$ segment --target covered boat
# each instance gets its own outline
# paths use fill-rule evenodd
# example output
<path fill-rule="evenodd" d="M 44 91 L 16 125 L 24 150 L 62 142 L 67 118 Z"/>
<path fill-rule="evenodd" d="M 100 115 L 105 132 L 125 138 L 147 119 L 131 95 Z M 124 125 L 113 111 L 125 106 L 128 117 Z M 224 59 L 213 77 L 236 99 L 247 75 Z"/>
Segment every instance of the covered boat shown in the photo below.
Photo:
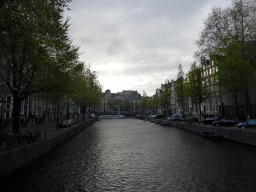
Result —
<path fill-rule="evenodd" d="M 124 116 L 122 115 L 102 115 L 98 117 L 101 119 L 115 119 L 124 118 Z"/>
<path fill-rule="evenodd" d="M 202 137 L 212 139 L 217 139 L 221 138 L 221 135 L 218 135 L 214 133 L 206 131 L 201 131 L 200 134 Z"/>
<path fill-rule="evenodd" d="M 167 124 L 167 122 L 163 121 L 161 122 L 161 126 L 166 126 Z"/>

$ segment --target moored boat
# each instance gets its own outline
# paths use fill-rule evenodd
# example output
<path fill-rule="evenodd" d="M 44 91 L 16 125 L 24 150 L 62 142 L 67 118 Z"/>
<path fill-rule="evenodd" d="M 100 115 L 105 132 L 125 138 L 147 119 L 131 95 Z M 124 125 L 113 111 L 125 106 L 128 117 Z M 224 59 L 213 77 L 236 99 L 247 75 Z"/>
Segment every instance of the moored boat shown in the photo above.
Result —
<path fill-rule="evenodd" d="M 218 135 L 214 133 L 206 131 L 201 131 L 200 134 L 202 137 L 212 139 L 217 139 L 221 138 L 221 135 Z"/>
<path fill-rule="evenodd" d="M 122 115 L 102 115 L 98 117 L 101 119 L 115 119 L 124 118 L 124 116 Z"/>
<path fill-rule="evenodd" d="M 98 116 L 96 120 L 98 121 L 101 121 L 101 118 L 99 117 Z"/>
<path fill-rule="evenodd" d="M 167 124 L 167 122 L 163 121 L 161 122 L 161 126 L 166 126 Z"/>

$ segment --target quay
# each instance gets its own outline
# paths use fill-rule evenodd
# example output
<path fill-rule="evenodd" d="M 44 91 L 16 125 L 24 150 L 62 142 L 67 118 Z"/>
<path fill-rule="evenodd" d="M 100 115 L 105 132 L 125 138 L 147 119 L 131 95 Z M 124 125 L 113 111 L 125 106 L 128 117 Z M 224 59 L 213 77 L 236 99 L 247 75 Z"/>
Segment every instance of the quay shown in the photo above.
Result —
<path fill-rule="evenodd" d="M 56 129 L 56 123 L 52 124 L 47 124 L 40 126 L 40 125 L 29 127 L 21 127 L 21 132 L 26 132 L 30 131 L 33 132 L 37 131 L 41 131 L 41 141 L 37 141 L 34 143 L 30 143 L 22 146 L 18 146 L 11 149 L 5 150 L 0 150 L 0 178 L 3 178 L 8 175 L 12 173 L 34 161 L 59 146 L 60 146 L 94 123 L 97 119 L 95 118 L 84 121 L 81 121 L 75 124 L 68 128 L 62 128 Z"/>
<path fill-rule="evenodd" d="M 229 127 L 227 126 L 223 126 L 215 127 L 212 125 L 203 125 L 196 123 L 190 123 L 180 122 L 170 121 L 158 119 L 157 121 L 161 122 L 166 122 L 167 126 L 179 128 L 191 131 L 201 133 L 199 132 L 204 131 L 211 132 L 217 135 L 221 135 L 223 137 L 222 138 L 226 139 L 251 145 L 256 146 L 256 129 L 251 128 L 245 129 L 241 129 L 237 127 L 233 126 Z"/>

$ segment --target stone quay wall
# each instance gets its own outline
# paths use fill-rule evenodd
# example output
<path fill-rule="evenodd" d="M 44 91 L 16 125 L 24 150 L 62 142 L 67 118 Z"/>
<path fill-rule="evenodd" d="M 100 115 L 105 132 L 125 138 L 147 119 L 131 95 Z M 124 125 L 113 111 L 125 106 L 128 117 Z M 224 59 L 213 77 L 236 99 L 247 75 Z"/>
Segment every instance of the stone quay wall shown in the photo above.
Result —
<path fill-rule="evenodd" d="M 78 125 L 64 130 L 64 132 L 58 135 L 51 137 L 50 137 L 43 141 L 39 142 L 33 143 L 10 150 L 1 152 L 0 155 L 0 178 L 4 178 L 4 177 L 25 166 L 32 162 L 41 157 L 45 154 L 59 146 L 60 146 L 65 143 L 71 139 L 86 128 L 94 123 L 96 119 L 93 119 Z"/>
<path fill-rule="evenodd" d="M 235 127 L 224 127 L 226 126 L 215 127 L 211 125 L 203 125 L 196 123 L 190 123 L 176 122 L 166 121 L 168 126 L 170 126 L 184 129 L 196 132 L 207 131 L 220 135 L 224 138 L 226 139 L 252 145 L 256 146 L 256 130 L 251 129 L 247 129 L 243 130 L 239 128 Z"/>

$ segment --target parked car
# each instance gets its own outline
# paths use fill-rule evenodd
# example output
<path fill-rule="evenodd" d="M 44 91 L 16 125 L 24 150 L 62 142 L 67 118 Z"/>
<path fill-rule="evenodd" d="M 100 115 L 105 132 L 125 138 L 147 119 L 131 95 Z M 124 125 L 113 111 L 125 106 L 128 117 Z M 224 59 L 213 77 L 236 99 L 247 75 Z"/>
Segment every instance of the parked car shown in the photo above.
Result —
<path fill-rule="evenodd" d="M 59 125 L 59 128 L 66 128 L 71 127 L 71 123 L 67 120 L 62 121 Z"/>
<path fill-rule="evenodd" d="M 175 114 L 167 118 L 167 120 L 172 121 L 178 121 L 183 117 L 181 115 L 177 115 Z"/>
<path fill-rule="evenodd" d="M 193 116 L 188 116 L 184 117 L 182 116 L 180 120 L 181 122 L 185 122 L 187 119 L 189 121 L 190 120 L 195 123 L 196 122 L 199 120 L 195 117 Z"/>
<path fill-rule="evenodd" d="M 238 123 L 237 122 L 236 120 L 230 120 L 226 119 L 226 120 L 215 121 L 211 123 L 215 126 L 234 126 Z"/>
<path fill-rule="evenodd" d="M 156 119 L 160 119 L 164 118 L 164 115 L 156 115 L 155 119 L 156 117 Z"/>
<path fill-rule="evenodd" d="M 239 122 L 238 127 L 244 129 L 248 128 L 252 128 L 256 127 L 256 119 L 251 119 L 245 122 L 240 123 Z"/>
<path fill-rule="evenodd" d="M 212 122 L 217 121 L 217 118 L 207 118 L 205 119 L 201 120 L 200 119 L 199 124 L 212 124 Z"/>
<path fill-rule="evenodd" d="M 68 121 L 71 125 L 75 124 L 75 121 L 73 119 L 69 119 Z"/>

